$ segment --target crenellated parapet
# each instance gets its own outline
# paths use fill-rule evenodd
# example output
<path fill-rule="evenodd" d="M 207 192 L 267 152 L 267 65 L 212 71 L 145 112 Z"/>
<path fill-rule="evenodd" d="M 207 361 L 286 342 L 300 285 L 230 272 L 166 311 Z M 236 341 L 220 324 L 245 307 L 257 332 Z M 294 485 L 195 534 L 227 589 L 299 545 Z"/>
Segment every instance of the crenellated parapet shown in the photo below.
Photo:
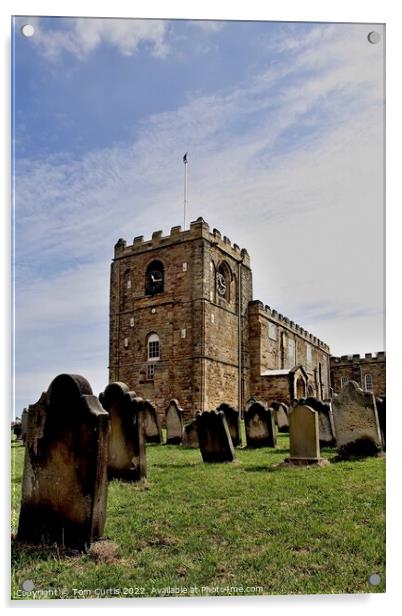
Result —
<path fill-rule="evenodd" d="M 363 355 L 357 354 L 343 355 L 338 357 L 334 356 L 330 356 L 330 362 L 331 366 L 349 365 L 367 363 L 385 362 L 386 356 L 386 352 L 378 352 L 376 353 L 366 353 Z"/>
<path fill-rule="evenodd" d="M 315 336 L 287 317 L 283 315 L 276 310 L 267 305 L 265 305 L 259 300 L 255 300 L 250 302 L 249 303 L 249 312 L 251 313 L 256 312 L 264 316 L 276 324 L 294 333 L 303 338 L 310 343 L 320 348 L 329 354 L 330 350 L 330 347 Z"/>
<path fill-rule="evenodd" d="M 164 236 L 162 230 L 154 231 L 150 240 L 144 240 L 144 236 L 135 236 L 132 243 L 128 245 L 124 239 L 120 238 L 114 248 L 114 260 L 158 249 L 162 247 L 203 238 L 219 248 L 247 267 L 250 267 L 250 258 L 246 249 L 241 249 L 235 242 L 232 246 L 231 240 L 226 236 L 222 236 L 219 230 L 215 229 L 211 232 L 208 223 L 205 222 L 201 216 L 195 221 L 191 222 L 189 229 L 182 230 L 181 226 L 176 226 L 172 227 L 170 233 Z"/>

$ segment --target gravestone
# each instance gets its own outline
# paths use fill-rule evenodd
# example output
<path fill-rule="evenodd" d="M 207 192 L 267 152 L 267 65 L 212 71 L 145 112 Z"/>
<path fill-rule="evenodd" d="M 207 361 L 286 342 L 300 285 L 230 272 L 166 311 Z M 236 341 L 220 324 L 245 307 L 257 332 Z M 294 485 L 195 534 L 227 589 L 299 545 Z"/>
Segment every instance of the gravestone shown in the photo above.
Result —
<path fill-rule="evenodd" d="M 27 427 L 28 414 L 28 410 L 24 407 L 21 418 L 21 440 L 25 443 Z"/>
<path fill-rule="evenodd" d="M 24 542 L 33 543 L 59 544 L 74 548 L 84 549 L 102 535 L 106 514 L 107 486 L 107 444 L 110 416 L 102 407 L 86 379 L 80 375 L 61 374 L 52 381 L 47 392 L 43 394 L 37 403 L 29 406 L 28 411 L 24 467 L 22 485 L 22 497 L 17 539 Z"/>
<path fill-rule="evenodd" d="M 15 436 L 17 441 L 20 441 L 22 438 L 22 422 L 21 420 L 18 416 L 12 423 L 11 425 L 13 433 Z"/>
<path fill-rule="evenodd" d="M 386 449 L 386 396 L 382 397 L 376 397 L 376 404 L 378 417 L 384 450 Z"/>
<path fill-rule="evenodd" d="M 168 444 L 179 444 L 182 442 L 183 434 L 183 410 L 176 399 L 172 399 L 169 404 L 166 410 L 167 443 Z"/>
<path fill-rule="evenodd" d="M 268 409 L 264 403 L 256 401 L 246 408 L 244 415 L 247 447 L 253 448 L 268 447 L 275 447 L 276 443 L 276 434 L 274 418 L 274 412 L 272 409 Z"/>
<path fill-rule="evenodd" d="M 336 444 L 335 431 L 332 408 L 330 402 L 324 402 L 314 397 L 307 397 L 309 398 L 299 400 L 299 404 L 307 405 L 318 413 L 320 447 L 335 447 Z"/>
<path fill-rule="evenodd" d="M 135 392 L 131 391 L 125 383 L 117 382 L 108 385 L 100 395 L 99 399 L 103 407 L 110 415 L 110 421 L 111 425 L 108 442 L 108 473 L 109 479 L 116 478 L 126 479 L 132 481 L 139 481 L 145 479 L 147 474 L 144 426 L 144 417 L 142 411 L 142 398 L 137 398 Z"/>
<path fill-rule="evenodd" d="M 201 454 L 204 462 L 211 463 L 218 462 L 233 461 L 235 458 L 235 453 L 228 426 L 223 411 L 212 410 L 212 411 L 197 412 L 195 418 Z"/>
<path fill-rule="evenodd" d="M 310 407 L 306 405 L 298 403 L 289 409 L 289 425 L 290 457 L 285 461 L 297 465 L 304 465 L 324 463 L 320 456 L 318 413 Z"/>
<path fill-rule="evenodd" d="M 238 411 L 226 403 L 222 403 L 217 410 L 219 411 L 223 411 L 227 422 L 232 441 L 234 447 L 241 446 L 240 416 Z"/>
<path fill-rule="evenodd" d="M 144 425 L 145 443 L 157 443 L 159 444 L 163 442 L 163 437 L 159 417 L 157 412 L 155 408 L 149 400 L 144 400 L 142 404 L 142 410 L 144 421 Z"/>
<path fill-rule="evenodd" d="M 287 405 L 281 402 L 275 401 L 270 405 L 274 412 L 275 423 L 279 432 L 284 433 L 288 433 L 289 431 L 288 413 L 288 409 Z"/>
<path fill-rule="evenodd" d="M 188 423 L 184 425 L 183 435 L 182 446 L 186 448 L 194 448 L 199 449 L 199 443 L 198 436 L 195 419 L 193 419 Z"/>
<path fill-rule="evenodd" d="M 363 391 L 355 381 L 348 381 L 342 388 L 340 393 L 333 396 L 332 403 L 336 437 L 336 444 L 340 454 L 344 455 L 374 455 L 382 450 L 382 442 L 380 428 L 374 395 L 370 392 Z"/>

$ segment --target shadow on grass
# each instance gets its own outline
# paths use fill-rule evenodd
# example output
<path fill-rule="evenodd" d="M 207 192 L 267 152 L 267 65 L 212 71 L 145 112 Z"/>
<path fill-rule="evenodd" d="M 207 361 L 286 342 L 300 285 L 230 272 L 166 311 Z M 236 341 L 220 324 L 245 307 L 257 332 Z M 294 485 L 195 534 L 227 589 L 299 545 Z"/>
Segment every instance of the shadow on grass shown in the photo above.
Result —
<path fill-rule="evenodd" d="M 246 466 L 242 468 L 247 472 L 259 472 L 272 473 L 283 470 L 287 471 L 287 467 L 280 466 L 274 465 L 257 465 L 253 466 Z"/>
<path fill-rule="evenodd" d="M 195 461 L 197 462 L 176 463 L 153 463 L 152 466 L 158 468 L 187 468 L 195 466 L 199 466 L 203 465 L 203 461 Z"/>
<path fill-rule="evenodd" d="M 61 547 L 56 545 L 46 545 L 42 544 L 38 545 L 34 544 L 23 543 L 12 537 L 11 544 L 11 558 L 13 566 L 21 566 L 32 565 L 33 562 L 40 562 L 52 560 L 64 560 L 65 558 L 78 557 L 85 555 L 85 552 Z"/>

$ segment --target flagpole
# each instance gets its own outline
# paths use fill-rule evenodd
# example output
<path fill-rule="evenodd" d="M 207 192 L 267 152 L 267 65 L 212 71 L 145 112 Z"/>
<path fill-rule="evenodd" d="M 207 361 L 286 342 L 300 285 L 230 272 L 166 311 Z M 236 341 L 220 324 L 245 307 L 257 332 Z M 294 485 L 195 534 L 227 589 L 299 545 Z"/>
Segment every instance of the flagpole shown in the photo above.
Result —
<path fill-rule="evenodd" d="M 188 165 L 187 156 L 187 151 L 183 158 L 184 168 L 184 219 L 183 230 L 185 230 L 186 226 L 186 219 L 187 199 L 187 163 Z"/>

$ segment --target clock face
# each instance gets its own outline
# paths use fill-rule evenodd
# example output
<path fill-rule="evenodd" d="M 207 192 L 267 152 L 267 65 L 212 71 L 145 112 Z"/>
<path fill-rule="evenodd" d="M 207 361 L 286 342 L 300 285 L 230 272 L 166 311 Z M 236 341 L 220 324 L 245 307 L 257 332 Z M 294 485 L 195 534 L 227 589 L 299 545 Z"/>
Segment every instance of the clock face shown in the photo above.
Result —
<path fill-rule="evenodd" d="M 217 275 L 217 290 L 218 294 L 222 297 L 224 297 L 226 293 L 226 283 L 224 275 L 220 272 L 218 272 Z"/>
<path fill-rule="evenodd" d="M 157 270 L 152 270 L 148 272 L 146 281 L 147 291 L 152 294 L 153 294 L 163 291 L 163 275 L 161 271 Z"/>

